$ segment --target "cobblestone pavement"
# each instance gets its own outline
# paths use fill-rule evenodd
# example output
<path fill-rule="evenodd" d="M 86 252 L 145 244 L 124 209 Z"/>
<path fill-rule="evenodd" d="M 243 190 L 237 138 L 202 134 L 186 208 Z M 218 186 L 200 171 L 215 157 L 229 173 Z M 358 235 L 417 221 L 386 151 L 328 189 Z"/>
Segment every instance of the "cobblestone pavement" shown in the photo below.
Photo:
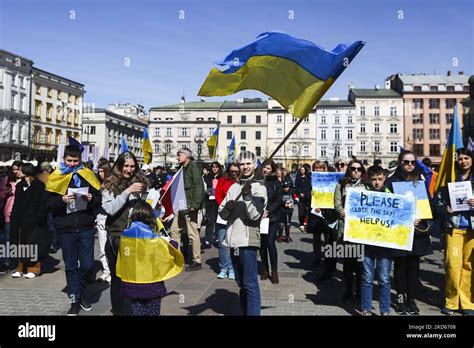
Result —
<path fill-rule="evenodd" d="M 323 272 L 322 267 L 312 268 L 312 235 L 299 232 L 297 228 L 292 228 L 293 243 L 278 243 L 279 272 L 280 284 L 274 285 L 268 280 L 260 282 L 263 315 L 359 315 L 358 304 L 344 304 L 341 300 L 344 289 L 342 278 L 342 264 L 338 263 L 335 278 L 319 285 L 315 279 Z M 217 249 L 213 247 L 203 252 L 203 269 L 195 272 L 185 272 L 166 282 L 168 292 L 162 301 L 162 315 L 240 315 L 238 295 L 238 288 L 234 281 L 227 279 L 222 280 L 215 278 L 218 271 Z M 45 272 L 39 277 L 32 279 L 12 279 L 10 274 L 0 276 L 0 315 L 65 315 L 70 306 L 65 290 L 65 272 L 60 250 L 45 261 Z M 419 291 L 418 304 L 422 315 L 441 315 L 439 310 L 443 300 L 444 267 L 438 241 L 433 239 L 436 251 L 422 259 L 420 272 L 421 284 Z M 93 306 L 93 310 L 89 312 L 81 312 L 81 315 L 110 315 L 110 298 L 108 285 L 97 281 L 89 283 L 85 296 Z M 95 268 L 100 276 L 100 261 L 95 261 Z M 378 302 L 374 301 L 374 313 L 379 313 Z M 98 260 L 98 243 L 96 239 L 96 260 Z M 396 298 L 392 289 L 392 300 Z"/>

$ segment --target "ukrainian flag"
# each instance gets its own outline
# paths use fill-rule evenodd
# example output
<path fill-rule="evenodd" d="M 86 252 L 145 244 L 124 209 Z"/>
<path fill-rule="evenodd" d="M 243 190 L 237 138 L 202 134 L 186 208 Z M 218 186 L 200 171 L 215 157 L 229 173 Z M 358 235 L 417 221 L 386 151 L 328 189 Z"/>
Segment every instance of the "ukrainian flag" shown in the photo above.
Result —
<path fill-rule="evenodd" d="M 207 142 L 208 149 L 209 153 L 209 157 L 215 159 L 216 157 L 217 150 L 218 136 L 219 132 L 219 128 L 217 128 Z"/>
<path fill-rule="evenodd" d="M 228 164 L 233 162 L 236 161 L 237 153 L 236 154 L 235 143 L 235 136 L 233 136 L 230 144 L 227 158 L 227 162 Z"/>
<path fill-rule="evenodd" d="M 144 128 L 143 136 L 142 149 L 144 156 L 144 163 L 147 164 L 151 163 L 152 161 L 152 157 L 153 153 L 151 145 L 149 139 L 148 130 L 147 132 L 147 127 Z"/>
<path fill-rule="evenodd" d="M 330 52 L 309 41 L 293 37 L 287 34 L 279 32 L 267 32 L 259 35 L 255 41 L 244 47 L 233 51 L 221 62 L 216 64 L 229 67 L 222 72 L 215 68 L 211 70 L 198 95 L 203 96 L 226 96 L 242 90 L 251 89 L 258 90 L 274 98 L 297 118 L 305 118 L 316 104 L 366 43 L 358 40 L 349 46 L 340 44 Z"/>
<path fill-rule="evenodd" d="M 457 105 L 454 108 L 454 113 L 453 122 L 449 134 L 445 150 L 443 155 L 441 164 L 439 172 L 436 179 L 435 190 L 436 191 L 440 188 L 446 186 L 448 182 L 452 182 L 456 181 L 455 174 L 456 151 L 464 147 L 462 140 L 462 135 L 458 120 L 457 113 Z"/>

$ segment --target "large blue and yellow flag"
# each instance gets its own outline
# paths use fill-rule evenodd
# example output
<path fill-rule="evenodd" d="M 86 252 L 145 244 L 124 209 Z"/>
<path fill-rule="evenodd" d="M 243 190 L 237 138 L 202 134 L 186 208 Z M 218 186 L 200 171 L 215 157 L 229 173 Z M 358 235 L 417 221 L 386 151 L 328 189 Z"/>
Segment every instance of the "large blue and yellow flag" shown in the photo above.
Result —
<path fill-rule="evenodd" d="M 462 135 L 461 130 L 459 124 L 457 112 L 457 105 L 454 108 L 454 113 L 453 122 L 449 134 L 446 146 L 442 159 L 435 186 L 435 191 L 442 187 L 447 186 L 448 182 L 455 182 L 456 151 L 464 147 L 462 140 Z"/>
<path fill-rule="evenodd" d="M 141 145 L 144 156 L 144 163 L 147 164 L 151 163 L 152 161 L 152 159 L 153 153 L 148 134 L 147 127 L 145 127 L 143 133 L 143 138 L 142 145 Z"/>
<path fill-rule="evenodd" d="M 207 142 L 208 149 L 210 158 L 214 159 L 216 158 L 217 150 L 218 138 L 219 130 L 219 126 L 214 132 Z"/>
<path fill-rule="evenodd" d="M 366 43 L 358 40 L 349 46 L 340 44 L 330 52 L 309 41 L 293 37 L 285 33 L 277 32 L 267 32 L 259 35 L 255 41 L 239 49 L 233 51 L 221 62 L 216 64 L 229 67 L 222 72 L 215 68 L 211 70 L 206 80 L 197 94 L 201 96 L 226 96 L 242 90 L 251 89 L 258 90 L 272 97 L 287 109 L 290 113 L 299 118 L 305 118 L 316 104 Z"/>

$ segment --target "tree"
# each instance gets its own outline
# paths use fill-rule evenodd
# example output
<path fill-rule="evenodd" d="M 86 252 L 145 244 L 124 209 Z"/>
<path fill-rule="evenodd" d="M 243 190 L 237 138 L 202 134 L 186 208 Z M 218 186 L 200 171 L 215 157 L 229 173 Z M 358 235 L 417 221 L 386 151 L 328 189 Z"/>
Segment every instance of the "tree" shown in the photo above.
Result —
<path fill-rule="evenodd" d="M 163 143 L 154 143 L 154 154 L 158 157 L 162 157 L 163 159 L 164 166 L 167 167 L 167 161 L 169 157 L 173 156 L 174 149 L 174 145 L 172 141 L 168 140 Z"/>

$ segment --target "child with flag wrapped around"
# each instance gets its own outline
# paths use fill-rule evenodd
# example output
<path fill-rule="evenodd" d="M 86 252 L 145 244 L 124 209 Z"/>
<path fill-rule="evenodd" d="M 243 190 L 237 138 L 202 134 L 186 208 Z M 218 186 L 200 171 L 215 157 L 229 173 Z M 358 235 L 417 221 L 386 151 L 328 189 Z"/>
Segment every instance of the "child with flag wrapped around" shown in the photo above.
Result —
<path fill-rule="evenodd" d="M 117 276 L 121 278 L 121 288 L 123 295 L 129 298 L 131 302 L 131 314 L 135 316 L 155 316 L 160 315 L 161 299 L 166 293 L 164 281 L 177 275 L 184 269 L 184 257 L 177 249 L 178 244 L 174 241 L 169 242 L 154 232 L 158 222 L 154 216 L 153 208 L 141 199 L 135 205 L 130 217 L 131 225 L 121 233 L 120 247 L 117 260 Z"/>

